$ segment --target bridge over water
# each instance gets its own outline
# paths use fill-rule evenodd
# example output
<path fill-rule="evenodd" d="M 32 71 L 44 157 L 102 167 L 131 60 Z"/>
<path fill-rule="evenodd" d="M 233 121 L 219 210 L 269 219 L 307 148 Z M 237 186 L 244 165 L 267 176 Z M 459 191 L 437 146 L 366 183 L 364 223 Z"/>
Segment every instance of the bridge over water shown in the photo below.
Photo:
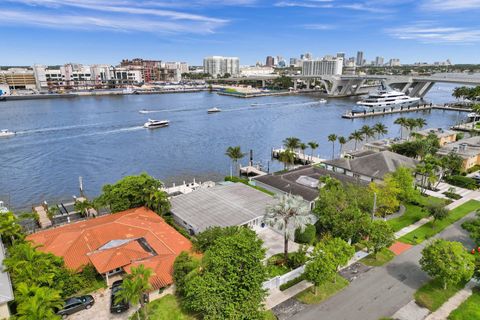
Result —
<path fill-rule="evenodd" d="M 376 75 L 368 75 L 314 76 L 296 75 L 290 76 L 294 81 L 294 88 L 296 91 L 299 81 L 306 82 L 307 86 L 307 90 L 312 88 L 312 84 L 319 82 L 323 84 L 329 96 L 336 97 L 364 94 L 374 87 L 379 86 L 382 82 L 413 97 L 424 97 L 436 83 L 449 83 L 463 85 L 471 85 L 473 86 L 480 85 L 480 74 L 440 73 L 442 74 L 434 74 L 430 76 Z M 270 81 L 279 77 L 279 75 L 266 75 L 268 76 L 246 77 L 230 78 L 217 80 L 232 82 L 239 82 L 247 80 L 262 81 L 263 87 L 266 81 Z"/>

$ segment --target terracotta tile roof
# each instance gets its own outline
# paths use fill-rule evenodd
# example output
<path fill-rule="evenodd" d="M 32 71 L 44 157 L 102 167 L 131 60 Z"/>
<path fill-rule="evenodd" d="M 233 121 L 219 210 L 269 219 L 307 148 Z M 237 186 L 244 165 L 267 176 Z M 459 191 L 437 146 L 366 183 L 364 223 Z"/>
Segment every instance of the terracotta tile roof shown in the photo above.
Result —
<path fill-rule="evenodd" d="M 147 267 L 151 267 L 155 274 L 151 280 L 154 289 L 160 288 L 173 282 L 172 276 L 173 272 L 173 262 L 181 251 L 191 251 L 191 243 L 154 212 L 146 208 L 142 207 L 67 225 L 39 232 L 28 236 L 27 239 L 42 246 L 38 249 L 64 258 L 66 266 L 74 270 L 81 270 L 85 265 L 92 263 L 100 274 L 122 266 L 128 273 L 131 265 L 143 264 Z M 113 241 L 131 239 L 118 245 L 112 245 Z M 143 239 L 146 244 L 142 245 L 137 239 Z M 153 253 L 149 251 L 149 246 Z"/>

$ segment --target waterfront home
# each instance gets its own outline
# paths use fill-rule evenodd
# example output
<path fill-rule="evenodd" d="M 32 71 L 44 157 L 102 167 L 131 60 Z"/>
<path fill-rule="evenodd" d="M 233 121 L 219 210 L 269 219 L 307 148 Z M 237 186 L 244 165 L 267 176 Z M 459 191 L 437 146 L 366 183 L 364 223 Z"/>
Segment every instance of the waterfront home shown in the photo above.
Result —
<path fill-rule="evenodd" d="M 455 153 L 463 159 L 462 168 L 463 170 L 467 170 L 471 168 L 476 165 L 480 165 L 480 136 L 473 136 L 473 137 L 462 139 L 458 141 L 452 143 L 446 144 L 437 152 L 437 155 L 444 156 L 448 155 L 450 153 Z"/>
<path fill-rule="evenodd" d="M 438 139 L 440 146 L 443 146 L 449 143 L 455 142 L 456 140 L 457 134 L 455 131 L 443 129 L 444 128 L 429 128 L 431 129 L 420 130 L 422 131 L 417 131 L 416 134 L 426 137 L 431 134 L 434 134 Z"/>
<path fill-rule="evenodd" d="M 307 165 L 298 168 L 294 170 L 270 174 L 253 178 L 252 182 L 256 185 L 277 194 L 289 194 L 301 196 L 304 200 L 308 202 L 312 209 L 319 194 L 319 190 L 322 185 L 319 180 L 322 176 L 329 176 L 345 183 L 357 183 L 356 179 L 342 174 L 327 170 L 318 166 Z"/>
<path fill-rule="evenodd" d="M 217 226 L 221 227 L 234 226 L 240 226 L 244 225 L 253 228 L 261 228 L 264 214 L 267 206 L 275 201 L 273 197 L 265 193 L 255 189 L 242 183 L 236 183 L 226 182 L 214 187 L 200 189 L 190 193 L 177 196 L 171 199 L 171 212 L 176 223 L 184 228 L 191 234 L 197 234 L 211 227 Z"/>
<path fill-rule="evenodd" d="M 357 156 L 352 159 L 346 158 L 342 158 L 326 161 L 321 164 L 327 170 L 351 177 L 359 181 L 370 182 L 381 182 L 385 174 L 394 172 L 400 167 L 405 167 L 414 169 L 419 161 L 390 151 L 382 151 L 380 152 L 365 152 L 363 156 Z"/>
<path fill-rule="evenodd" d="M 102 274 L 109 285 L 113 277 L 120 276 L 125 273 L 129 273 L 132 267 L 142 264 L 146 267 L 153 269 L 153 276 L 149 279 L 152 286 L 151 299 L 155 299 L 163 288 L 173 283 L 173 264 L 176 257 L 183 251 L 191 251 L 191 242 L 169 225 L 156 213 L 144 207 L 140 207 L 88 220 L 82 221 L 28 235 L 27 239 L 36 245 L 40 245 L 39 250 L 51 253 L 63 258 L 67 267 L 76 271 L 82 270 L 85 266 L 90 264 L 94 266 L 98 273 Z"/>
<path fill-rule="evenodd" d="M 8 302 L 13 301 L 14 297 L 11 283 L 9 275 L 6 271 L 4 271 L 3 261 L 5 257 L 5 250 L 2 242 L 0 240 L 0 319 L 6 319 L 10 318 L 10 311 L 8 306 Z"/>

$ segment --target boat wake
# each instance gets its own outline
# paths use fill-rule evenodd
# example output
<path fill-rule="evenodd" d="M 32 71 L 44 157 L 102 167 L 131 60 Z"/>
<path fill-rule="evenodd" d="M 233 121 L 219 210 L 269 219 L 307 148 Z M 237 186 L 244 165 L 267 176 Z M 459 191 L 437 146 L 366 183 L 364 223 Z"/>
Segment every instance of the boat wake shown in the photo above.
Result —
<path fill-rule="evenodd" d="M 18 134 L 26 134 L 39 133 L 56 131 L 69 130 L 80 128 L 83 128 L 96 126 L 104 124 L 105 123 L 93 123 L 95 124 L 76 125 L 68 126 L 56 127 L 42 128 L 29 130 L 19 131 L 15 132 Z"/>

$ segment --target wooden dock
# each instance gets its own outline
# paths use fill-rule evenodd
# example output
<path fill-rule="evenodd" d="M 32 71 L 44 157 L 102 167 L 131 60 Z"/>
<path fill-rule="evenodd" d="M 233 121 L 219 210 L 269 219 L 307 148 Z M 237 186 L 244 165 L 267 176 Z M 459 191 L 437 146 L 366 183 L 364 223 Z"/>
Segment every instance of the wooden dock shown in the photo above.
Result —
<path fill-rule="evenodd" d="M 33 207 L 33 211 L 38 215 L 38 222 L 41 228 L 47 228 L 52 226 L 52 222 L 48 217 L 47 212 L 44 206 L 42 205 L 38 206 Z"/>
<path fill-rule="evenodd" d="M 425 105 L 421 105 L 397 109 L 393 108 L 385 108 L 381 111 L 377 111 L 371 110 L 373 111 L 355 112 L 348 112 L 342 116 L 342 118 L 349 119 L 361 118 L 377 116 L 392 114 L 397 113 L 412 112 L 430 110 L 434 109 L 443 110 L 453 111 L 468 112 L 472 112 L 472 109 L 445 105 L 439 105 L 427 104 Z"/>
<path fill-rule="evenodd" d="M 295 162 L 299 162 L 303 164 L 315 164 L 324 162 L 326 159 L 321 158 L 318 156 L 313 156 L 301 153 L 297 151 L 294 151 L 295 161 Z M 278 148 L 280 149 L 272 149 L 271 156 L 272 154 L 272 158 L 278 159 L 280 154 L 281 153 L 287 150 L 283 148 Z"/>
<path fill-rule="evenodd" d="M 262 171 L 256 166 L 253 166 L 249 165 L 251 166 L 240 167 L 240 170 L 241 174 L 248 176 L 262 176 L 267 174 L 266 172 Z"/>

